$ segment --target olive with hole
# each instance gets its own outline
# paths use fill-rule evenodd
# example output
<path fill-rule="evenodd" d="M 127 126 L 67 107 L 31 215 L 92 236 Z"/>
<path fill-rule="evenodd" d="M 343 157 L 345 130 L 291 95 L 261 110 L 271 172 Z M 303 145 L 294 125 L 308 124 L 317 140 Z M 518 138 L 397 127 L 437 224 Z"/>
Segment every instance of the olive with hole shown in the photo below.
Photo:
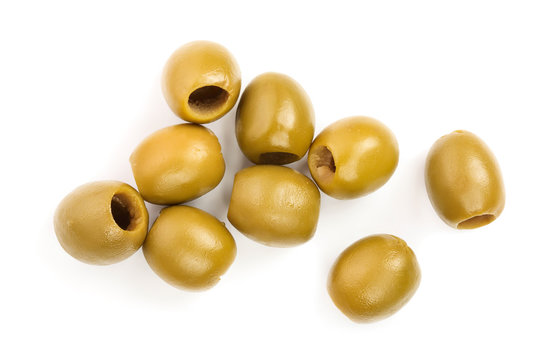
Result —
<path fill-rule="evenodd" d="M 361 116 L 355 116 L 342 119 L 328 126 L 316 137 L 311 146 L 308 155 L 308 165 L 313 178 L 322 191 L 328 195 L 338 199 L 351 199 L 366 195 L 378 189 L 388 181 L 396 169 L 399 158 L 399 150 L 397 141 L 391 130 L 379 121 L 372 118 Z"/>
<path fill-rule="evenodd" d="M 249 238 L 269 246 L 282 247 L 290 247 L 304 243 L 313 237 L 317 226 L 320 207 L 320 194 L 316 185 L 307 177 L 293 169 L 276 165 L 256 165 L 239 171 L 235 176 L 228 212 L 228 218 L 232 225 Z"/>
<path fill-rule="evenodd" d="M 54 229 L 59 242 L 66 252 L 75 258 L 88 264 L 105 265 L 116 263 L 125 259 L 137 251 L 144 242 L 148 228 L 148 213 L 143 200 L 139 193 L 130 185 L 117 181 L 98 181 L 85 184 L 77 188 L 65 197 L 57 207 L 54 217 Z"/>
<path fill-rule="evenodd" d="M 300 84 L 290 77 L 279 73 L 264 73 L 253 79 L 244 91 L 240 99 L 236 116 L 236 135 L 240 149 L 251 162 L 258 164 L 274 164 L 281 165 L 295 162 L 304 156 L 312 142 L 314 131 L 314 111 L 310 100 L 307 94 Z"/>
<path fill-rule="evenodd" d="M 428 195 L 435 210 L 442 220 L 452 227 L 459 229 L 472 229 L 487 225 L 493 221 L 502 213 L 505 203 L 505 191 L 501 171 L 496 158 L 487 145 L 476 135 L 468 131 L 458 130 L 442 137 L 434 143 L 427 156 L 425 170 L 425 182 Z"/>
<path fill-rule="evenodd" d="M 223 177 L 225 170 L 225 164 L 218 139 L 212 131 L 200 125 L 194 124 L 179 124 L 159 130 L 145 138 L 137 147 L 130 156 L 130 161 L 134 177 L 141 194 L 146 201 L 156 204 L 169 205 L 176 204 L 192 200 L 203 195 L 218 185 Z"/>
<path fill-rule="evenodd" d="M 407 246 L 406 242 L 396 236 L 385 234 L 378 234 L 366 237 L 354 243 L 341 253 L 331 269 L 328 280 L 328 292 L 335 305 L 349 318 L 355 322 L 371 322 L 383 319 L 397 312 L 410 300 L 418 288 L 421 277 L 421 271 L 414 252 Z"/>
<path fill-rule="evenodd" d="M 164 69 L 162 79 L 162 88 L 165 99 L 172 111 L 183 120 L 200 124 L 209 123 L 220 118 L 232 109 L 239 96 L 241 85 L 241 76 L 239 66 L 230 52 L 220 44 L 208 41 L 195 41 L 186 44 L 177 49 L 169 58 Z"/>
<path fill-rule="evenodd" d="M 163 209 L 149 231 L 147 238 L 143 246 L 143 253 L 148 263 L 155 273 L 169 284 L 182 289 L 195 290 L 204 290 L 214 286 L 234 261 L 237 251 L 234 239 L 223 223 L 211 215 L 201 210 L 187 206 L 178 205 Z"/>

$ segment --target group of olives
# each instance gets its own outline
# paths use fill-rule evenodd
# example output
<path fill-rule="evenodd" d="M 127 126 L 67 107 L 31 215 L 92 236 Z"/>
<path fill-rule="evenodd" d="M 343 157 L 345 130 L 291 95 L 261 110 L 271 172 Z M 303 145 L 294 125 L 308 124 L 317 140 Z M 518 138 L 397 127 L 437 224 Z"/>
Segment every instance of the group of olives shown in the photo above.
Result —
<path fill-rule="evenodd" d="M 165 281 L 179 288 L 198 290 L 213 287 L 234 261 L 236 254 L 235 240 L 222 222 L 202 210 L 178 204 L 197 198 L 216 187 L 224 176 L 225 166 L 219 141 L 212 131 L 201 125 L 217 120 L 232 108 L 240 95 L 241 81 L 239 68 L 233 56 L 221 45 L 205 41 L 196 41 L 182 46 L 172 54 L 165 67 L 162 83 L 165 99 L 174 113 L 190 123 L 171 126 L 151 134 L 133 151 L 130 160 L 138 191 L 125 183 L 114 181 L 99 181 L 80 186 L 62 200 L 55 213 L 54 226 L 60 244 L 70 255 L 83 262 L 102 265 L 116 263 L 130 256 L 142 246 L 147 263 Z M 294 79 L 280 73 L 266 73 L 257 77 L 247 86 L 240 99 L 236 115 L 236 137 L 244 156 L 257 165 L 240 170 L 235 176 L 227 216 L 231 224 L 247 237 L 269 246 L 285 247 L 299 245 L 311 239 L 316 231 L 320 207 L 320 189 L 329 196 L 339 199 L 353 199 L 374 191 L 386 183 L 396 169 L 399 156 L 398 143 L 393 133 L 383 123 L 371 118 L 358 116 L 342 119 L 328 126 L 314 139 L 314 112 L 308 95 Z M 421 273 L 415 254 L 402 239 L 391 235 L 379 234 L 363 238 L 345 249 L 333 265 L 328 280 L 328 291 L 336 306 L 352 320 L 362 322 L 378 320 L 396 312 L 412 297 L 419 284 Z M 432 147 L 426 160 L 425 179 L 428 195 L 435 210 L 446 223 L 457 229 L 470 229 L 485 225 L 497 218 L 503 209 L 505 198 L 502 178 L 496 159 L 484 142 L 472 133 L 460 130 L 442 137 Z M 306 153 L 309 170 L 314 181 L 290 168 L 281 166 L 301 159 Z M 162 210 L 148 232 L 148 214 L 144 201 L 169 206 Z"/>

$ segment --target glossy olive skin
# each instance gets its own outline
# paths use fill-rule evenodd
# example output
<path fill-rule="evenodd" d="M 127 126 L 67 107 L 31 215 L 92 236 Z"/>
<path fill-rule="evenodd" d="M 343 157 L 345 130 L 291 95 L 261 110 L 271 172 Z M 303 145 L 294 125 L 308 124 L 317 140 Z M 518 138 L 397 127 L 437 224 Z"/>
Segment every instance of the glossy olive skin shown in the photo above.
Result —
<path fill-rule="evenodd" d="M 163 209 L 150 230 L 143 246 L 143 253 L 148 263 L 155 273 L 168 283 L 178 288 L 190 290 L 204 290 L 215 286 L 233 262 L 237 253 L 236 243 L 224 224 L 211 215 L 203 211 L 192 207 L 178 205 Z"/>
<path fill-rule="evenodd" d="M 98 181 L 85 184 L 77 188 L 65 197 L 57 207 L 54 217 L 54 227 L 58 240 L 65 251 L 75 258 L 88 264 L 105 265 L 116 263 L 125 259 L 137 251 L 141 246 L 146 236 L 148 228 L 148 213 L 143 200 L 139 193 L 130 185 L 117 181 Z"/>
<path fill-rule="evenodd" d="M 399 150 L 397 141 L 393 133 L 383 123 L 368 117 L 356 116 L 342 119 L 326 127 L 315 139 L 308 152 L 308 165 L 313 178 L 321 190 L 328 195 L 338 199 L 352 199 L 371 193 L 386 183 L 395 171 L 399 158 Z"/>
<path fill-rule="evenodd" d="M 172 54 L 165 65 L 162 78 L 162 90 L 167 103 L 173 112 L 182 119 L 191 122 L 201 124 L 212 122 L 220 118 L 232 109 L 239 96 L 241 85 L 241 76 L 239 66 L 230 52 L 220 44 L 208 41 L 195 41 L 183 45 Z"/>
<path fill-rule="evenodd" d="M 480 227 L 488 224 L 495 220 L 503 211 L 505 203 L 505 192 L 503 180 L 500 168 L 494 155 L 485 143 L 476 135 L 468 131 L 458 130 L 442 137 L 435 142 L 427 155 L 425 170 L 425 182 L 428 195 L 435 210 L 442 220 L 452 227 L 459 229 L 471 229 Z"/>
<path fill-rule="evenodd" d="M 192 124 L 180 124 L 159 130 L 149 136 L 140 143 L 130 157 L 131 166 L 136 183 L 141 194 L 146 201 L 156 204 L 169 205 L 176 204 L 192 200 L 206 193 L 218 185 L 223 177 L 225 170 L 225 163 L 221 151 L 220 143 L 212 131 L 200 125 Z"/>
<path fill-rule="evenodd" d="M 241 150 L 249 160 L 256 164 L 271 164 L 282 165 L 296 161 L 303 157 L 311 144 L 313 138 L 315 117 L 311 102 L 306 92 L 296 81 L 287 75 L 276 73 L 264 73 L 252 80 L 241 96 L 236 115 L 236 136 Z"/>
<path fill-rule="evenodd" d="M 383 319 L 393 314 L 403 307 L 413 296 L 419 285 L 421 277 L 421 272 L 415 255 L 403 240 L 395 236 L 384 234 L 379 234 L 366 237 L 354 243 L 341 253 L 331 269 L 328 281 L 328 292 L 334 303 L 347 317 L 356 322 L 371 322 Z"/>
<path fill-rule="evenodd" d="M 274 165 L 258 165 L 240 170 L 235 176 L 228 212 L 228 218 L 232 225 L 249 238 L 269 246 L 282 247 L 289 247 L 298 245 L 306 242 L 314 235 L 318 221 L 320 206 L 320 193 L 316 186 L 311 180 L 295 170 L 285 167 Z"/>

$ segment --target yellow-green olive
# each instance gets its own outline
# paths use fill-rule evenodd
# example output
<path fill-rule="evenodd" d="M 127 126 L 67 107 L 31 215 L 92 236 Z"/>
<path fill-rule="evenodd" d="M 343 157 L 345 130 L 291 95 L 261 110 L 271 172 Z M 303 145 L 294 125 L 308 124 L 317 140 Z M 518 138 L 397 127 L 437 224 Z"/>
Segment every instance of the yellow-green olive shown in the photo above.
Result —
<path fill-rule="evenodd" d="M 505 191 L 501 172 L 497 161 L 494 155 L 485 143 L 478 137 L 470 132 L 459 130 L 442 137 L 436 141 L 428 153 L 425 170 L 425 182 L 428 195 L 435 210 L 442 220 L 452 227 L 459 229 L 471 229 L 480 227 L 488 224 L 495 220 L 502 212 L 505 204 Z"/>
<path fill-rule="evenodd" d="M 284 247 L 296 246 L 307 241 L 314 235 L 317 225 L 320 207 L 320 194 L 315 184 L 308 178 L 295 170 L 285 167 L 274 165 L 258 165 L 241 170 L 235 175 L 228 213 L 228 218 L 232 225 L 249 238 L 269 246 Z"/>
<path fill-rule="evenodd" d="M 130 157 L 131 166 L 139 191 L 146 201 L 157 204 L 176 204 L 192 200 L 208 192 L 219 184 L 225 172 L 225 163 L 221 151 L 221 147 L 217 138 L 212 131 L 200 125 L 192 124 L 181 124 L 162 129 L 150 135 L 139 144 Z"/>
<path fill-rule="evenodd" d="M 266 73 L 256 77 L 247 87 L 241 96 L 236 116 L 236 135 L 240 148 L 247 158 L 257 164 L 275 164 L 280 165 L 297 161 L 305 155 L 312 141 L 314 132 L 314 114 L 311 102 L 306 92 L 296 81 L 287 75 L 276 73 Z"/>
<path fill-rule="evenodd" d="M 148 263 L 155 273 L 168 283 L 176 287 L 191 290 L 203 290 L 214 286 L 234 261 L 236 254 L 236 245 L 234 239 L 223 223 L 204 211 L 192 207 L 178 205 L 163 209 L 150 230 L 143 246 L 143 253 Z"/>
<path fill-rule="evenodd" d="M 130 185 L 117 181 L 98 181 L 85 184 L 77 188 L 65 197 L 57 207 L 54 217 L 54 227 L 58 240 L 65 251 L 75 258 L 88 264 L 103 265 L 113 264 L 125 259 L 137 251 L 141 246 L 146 236 L 148 228 L 148 213 L 143 200 L 139 193 Z"/>
<path fill-rule="evenodd" d="M 421 277 L 420 268 L 414 253 L 403 240 L 395 236 L 384 234 L 379 234 L 366 237 L 354 243 L 341 253 L 331 269 L 328 281 L 328 292 L 334 303 L 347 317 L 356 322 L 371 322 L 385 318 L 395 313 L 411 299 L 419 285 Z"/>
<path fill-rule="evenodd" d="M 316 137 L 310 148 L 308 156 L 308 164 L 312 177 L 323 192 L 337 199 L 348 199 L 360 197 L 374 191 L 386 183 L 392 175 L 397 167 L 399 156 L 398 143 L 393 133 L 382 123 L 369 117 L 358 116 L 342 119 L 328 126 Z"/>
<path fill-rule="evenodd" d="M 162 88 L 166 101 L 173 112 L 181 118 L 187 121 L 202 124 L 214 121 L 226 114 L 235 104 L 239 96 L 241 85 L 241 76 L 238 64 L 230 52 L 224 46 L 208 41 L 195 41 L 186 44 L 179 48 L 169 58 L 165 66 L 162 79 Z"/>

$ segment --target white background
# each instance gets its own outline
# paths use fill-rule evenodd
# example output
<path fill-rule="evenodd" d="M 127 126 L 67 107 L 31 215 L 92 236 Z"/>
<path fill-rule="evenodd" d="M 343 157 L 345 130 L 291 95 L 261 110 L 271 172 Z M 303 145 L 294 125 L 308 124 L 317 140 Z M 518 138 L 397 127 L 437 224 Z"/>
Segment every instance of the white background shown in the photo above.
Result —
<path fill-rule="evenodd" d="M 2 223 L 0 322 L 0 358 L 111 359 L 167 358 L 296 359 L 401 358 L 424 359 L 539 358 L 540 284 L 539 186 L 540 56 L 540 13 L 537 1 L 438 1 L 272 2 L 192 1 L 165 2 L 45 1 L 2 1 L 0 7 L 0 88 Z M 227 116 L 209 126 L 221 140 L 227 165 L 226 177 L 214 191 L 191 203 L 224 220 L 238 242 L 237 260 L 215 288 L 198 294 L 171 288 L 152 272 L 140 251 L 124 262 L 106 267 L 88 266 L 73 259 L 60 248 L 53 231 L 52 216 L 59 201 L 76 186 L 93 180 L 116 179 L 135 185 L 127 158 L 136 145 L 152 131 L 181 122 L 167 107 L 160 90 L 160 75 L 165 61 L 178 46 L 198 38 L 220 42 L 234 54 L 242 70 L 243 89 L 257 74 L 268 71 L 284 72 L 299 81 L 311 97 L 317 117 L 316 133 L 335 120 L 352 115 L 369 115 L 382 121 L 394 131 L 400 144 L 400 161 L 396 173 L 381 190 L 357 200 L 339 201 L 323 195 L 318 232 L 307 244 L 291 249 L 268 248 L 245 238 L 225 220 L 234 172 L 249 164 L 239 150 L 234 135 L 234 108 Z M 468 129 L 487 141 L 502 166 L 507 193 L 507 207 L 496 222 L 474 231 L 456 231 L 439 220 L 428 201 L 423 182 L 423 169 L 426 152 L 437 138 L 456 129 Z M 325 289 L 328 270 L 339 253 L 358 238 L 382 232 L 401 236 L 415 252 L 424 273 L 420 287 L 410 302 L 392 318 L 369 325 L 353 324 L 334 307 Z M 152 222 L 160 207 L 149 205 Z M 293 167 L 307 173 L 304 159 Z"/>

